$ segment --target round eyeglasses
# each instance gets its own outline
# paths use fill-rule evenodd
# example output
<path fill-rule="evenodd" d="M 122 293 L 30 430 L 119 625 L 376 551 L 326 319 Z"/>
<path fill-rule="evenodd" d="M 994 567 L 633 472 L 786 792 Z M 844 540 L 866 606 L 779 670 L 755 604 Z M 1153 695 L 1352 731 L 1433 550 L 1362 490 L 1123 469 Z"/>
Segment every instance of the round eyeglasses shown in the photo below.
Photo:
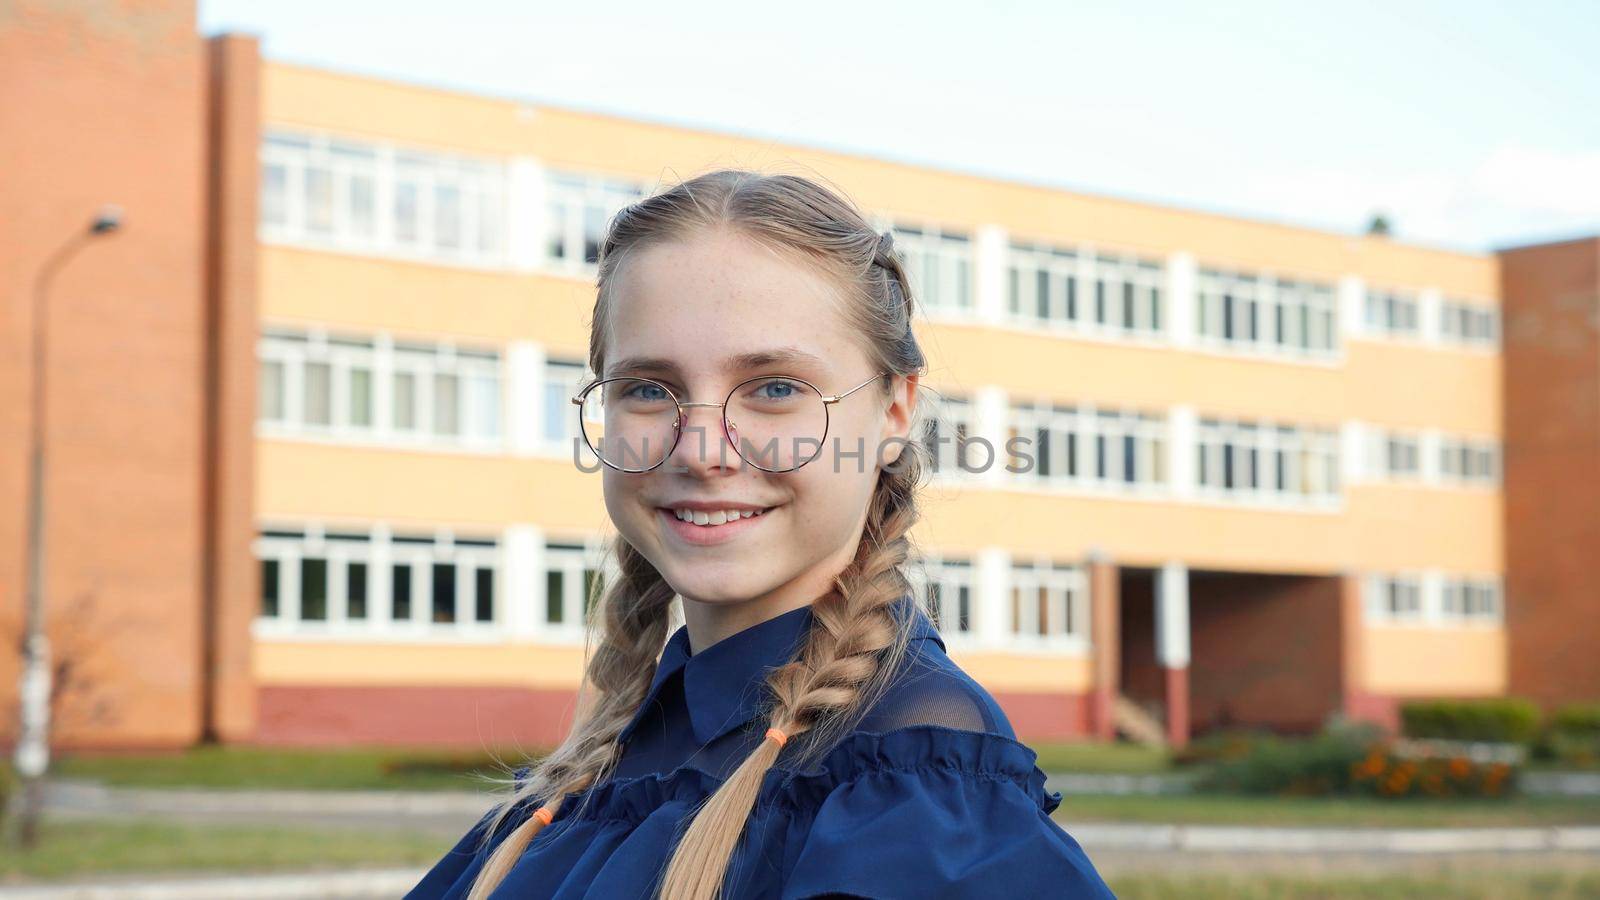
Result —
<path fill-rule="evenodd" d="M 668 386 L 652 379 L 629 376 L 602 379 L 591 384 L 570 401 L 579 407 L 580 428 L 586 443 L 602 463 L 621 472 L 642 473 L 657 468 L 671 456 L 683 434 L 687 407 L 721 408 L 723 432 L 742 460 L 763 471 L 777 473 L 792 471 L 820 456 L 829 425 L 829 407 L 863 387 L 891 373 L 885 371 L 840 394 L 828 396 L 807 381 L 796 377 L 771 375 L 748 379 L 735 386 L 722 403 L 680 401 Z"/>

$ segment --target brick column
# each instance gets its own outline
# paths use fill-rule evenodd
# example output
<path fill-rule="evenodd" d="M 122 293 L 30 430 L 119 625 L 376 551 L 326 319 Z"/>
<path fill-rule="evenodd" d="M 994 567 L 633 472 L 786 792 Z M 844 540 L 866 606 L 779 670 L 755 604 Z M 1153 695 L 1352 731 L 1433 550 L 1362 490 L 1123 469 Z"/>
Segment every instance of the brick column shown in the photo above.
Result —
<path fill-rule="evenodd" d="M 1113 705 L 1120 689 L 1120 600 L 1117 567 L 1102 553 L 1092 550 L 1086 565 L 1091 607 L 1091 650 L 1093 662 L 1093 683 L 1090 707 L 1090 724 L 1093 735 L 1100 740 L 1112 740 L 1115 736 Z"/>
<path fill-rule="evenodd" d="M 255 457 L 257 302 L 258 155 L 260 139 L 259 74 L 262 69 L 257 38 L 225 34 L 209 40 L 207 147 L 210 167 L 207 184 L 205 277 L 207 350 L 204 485 L 206 512 L 201 636 L 201 739 L 232 742 L 254 739 L 257 721 L 252 628 L 260 598 L 259 573 L 251 546 L 255 538 Z"/>

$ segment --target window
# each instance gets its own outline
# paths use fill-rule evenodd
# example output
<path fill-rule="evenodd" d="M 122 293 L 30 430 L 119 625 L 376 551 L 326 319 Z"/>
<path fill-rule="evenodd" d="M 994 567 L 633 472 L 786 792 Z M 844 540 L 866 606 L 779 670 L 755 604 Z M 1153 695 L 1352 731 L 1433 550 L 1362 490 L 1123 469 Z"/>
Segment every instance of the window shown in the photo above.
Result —
<path fill-rule="evenodd" d="M 1337 349 L 1334 288 L 1331 284 L 1202 268 L 1197 283 L 1196 331 L 1201 342 L 1225 348 L 1316 356 L 1332 355 Z"/>
<path fill-rule="evenodd" d="M 260 360 L 260 421 L 277 434 L 288 436 L 316 435 L 355 440 L 379 440 L 390 443 L 496 447 L 502 434 L 500 354 L 496 351 L 437 344 L 394 343 L 386 336 L 354 336 L 269 328 L 257 346 Z"/>
<path fill-rule="evenodd" d="M 1414 621 L 1423 618 L 1422 586 L 1420 577 L 1415 575 L 1388 574 L 1370 576 L 1367 581 L 1367 606 L 1373 617 L 1384 620 L 1399 621 Z"/>
<path fill-rule="evenodd" d="M 278 130 L 264 136 L 261 152 L 261 229 L 265 239 L 322 246 L 352 252 L 401 255 L 491 265 L 502 263 L 505 254 L 506 176 L 502 161 L 433 153 L 381 143 Z"/>
<path fill-rule="evenodd" d="M 1488 578 L 1457 576 L 1445 578 L 1442 594 L 1442 614 L 1447 620 L 1496 622 L 1502 619 L 1501 585 L 1497 578 Z"/>
<path fill-rule="evenodd" d="M 624 207 L 646 197 L 645 187 L 637 182 L 568 172 L 550 172 L 547 182 L 546 257 L 553 262 L 573 267 L 597 264 L 603 239 L 611 218 Z"/>
<path fill-rule="evenodd" d="M 1086 580 L 1081 566 L 1061 563 L 1039 562 L 1030 564 L 1014 564 L 1012 568 L 1009 602 L 1009 629 L 1018 646 L 1046 648 L 1067 647 L 1082 649 L 1087 648 L 1089 601 Z"/>
<path fill-rule="evenodd" d="M 924 419 L 922 442 L 930 460 L 933 474 L 954 477 L 980 470 L 984 466 L 986 454 L 982 447 L 968 442 L 976 435 L 973 409 L 968 399 L 955 397 L 941 397 L 934 403 L 932 413 Z"/>
<path fill-rule="evenodd" d="M 1059 406 L 1044 401 L 1030 405 L 1012 405 L 1004 449 L 1008 459 L 1008 470 L 1020 479 L 1084 487 L 1105 487 L 1127 490 L 1158 488 L 1167 484 L 1167 425 L 1163 415 L 1131 410 L 1099 409 L 1092 406 Z"/>
<path fill-rule="evenodd" d="M 1455 436 L 1444 436 L 1441 440 L 1439 465 L 1441 480 L 1451 483 L 1488 486 L 1497 484 L 1499 479 L 1499 446 L 1497 440 Z"/>
<path fill-rule="evenodd" d="M 947 559 L 934 555 L 926 555 L 906 570 L 915 592 L 921 596 L 931 620 L 947 640 L 972 634 L 975 629 L 975 609 L 976 585 L 973 567 L 968 559 Z"/>
<path fill-rule="evenodd" d="M 1487 348 L 1497 347 L 1499 342 L 1499 311 L 1491 305 L 1447 298 L 1442 301 L 1440 327 L 1442 339 L 1449 343 Z"/>
<path fill-rule="evenodd" d="M 417 533 L 392 534 L 385 528 L 336 530 L 311 525 L 295 529 L 262 530 L 254 546 L 262 567 L 261 619 L 288 633 L 331 631 L 353 634 L 405 631 L 442 634 L 493 627 L 502 617 L 497 605 L 496 579 L 500 568 L 498 542 L 494 537 Z"/>
<path fill-rule="evenodd" d="M 928 310 L 962 313 L 972 312 L 974 306 L 972 278 L 973 264 L 973 249 L 969 236 L 958 231 L 942 230 L 934 226 L 914 226 L 899 224 L 891 226 L 895 249 L 901 257 L 915 299 Z"/>
<path fill-rule="evenodd" d="M 545 590 L 543 623 L 547 632 L 581 638 L 585 624 L 605 589 L 605 579 L 601 571 L 603 551 L 600 547 L 574 543 L 549 542 L 545 550 Z"/>
<path fill-rule="evenodd" d="M 578 408 L 570 402 L 587 380 L 585 363 L 553 359 L 547 361 L 545 369 L 542 438 L 563 455 L 575 454 L 573 442 L 583 440 L 578 428 Z"/>
<path fill-rule="evenodd" d="M 1417 433 L 1378 428 L 1374 433 L 1372 439 L 1374 443 L 1373 468 L 1376 476 L 1395 481 L 1417 481 L 1421 479 L 1421 436 Z"/>
<path fill-rule="evenodd" d="M 1336 501 L 1339 495 L 1339 435 L 1331 428 L 1207 418 L 1200 419 L 1197 437 L 1197 487 L 1203 495 L 1221 499 L 1241 499 L 1259 502 L 1324 503 Z"/>
<path fill-rule="evenodd" d="M 1030 323 L 1060 324 L 1088 330 L 1106 330 L 1121 333 L 1160 334 L 1166 317 L 1163 298 L 1164 266 L 1160 261 L 1124 254 L 1033 245 L 1013 244 L 1010 248 L 1007 275 L 1007 312 L 1014 318 Z"/>
<path fill-rule="evenodd" d="M 1368 329 L 1374 333 L 1394 337 L 1417 337 L 1420 333 L 1417 296 L 1413 293 L 1391 290 L 1378 290 L 1368 289 L 1365 302 L 1365 319 Z"/>

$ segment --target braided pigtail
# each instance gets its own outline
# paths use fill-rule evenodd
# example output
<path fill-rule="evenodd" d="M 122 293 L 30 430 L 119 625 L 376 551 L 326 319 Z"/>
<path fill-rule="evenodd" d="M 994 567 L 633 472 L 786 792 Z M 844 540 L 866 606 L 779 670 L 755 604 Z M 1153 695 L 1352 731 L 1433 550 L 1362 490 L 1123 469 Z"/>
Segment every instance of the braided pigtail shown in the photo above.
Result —
<path fill-rule="evenodd" d="M 604 628 L 585 668 L 578 715 L 572 731 L 562 745 L 534 768 L 526 782 L 497 805 L 481 839 L 487 843 L 516 805 L 540 797 L 551 798 L 505 837 L 486 861 L 474 882 L 467 900 L 483 900 L 501 883 L 534 836 L 553 819 L 566 798 L 604 780 L 616 762 L 618 736 L 632 718 L 647 693 L 668 632 L 670 606 L 675 594 L 645 557 L 619 536 L 613 542 L 621 576 L 598 604 Z"/>

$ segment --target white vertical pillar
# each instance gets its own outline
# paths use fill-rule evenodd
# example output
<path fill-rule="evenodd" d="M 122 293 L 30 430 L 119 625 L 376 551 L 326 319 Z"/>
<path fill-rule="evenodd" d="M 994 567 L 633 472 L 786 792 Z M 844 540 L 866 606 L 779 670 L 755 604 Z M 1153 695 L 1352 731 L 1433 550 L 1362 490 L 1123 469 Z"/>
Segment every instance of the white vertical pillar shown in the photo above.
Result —
<path fill-rule="evenodd" d="M 972 473 L 980 482 L 992 484 L 1002 482 L 1010 475 L 1005 468 L 1008 462 L 1005 447 L 1008 419 L 1009 396 L 1004 388 L 987 384 L 975 390 L 973 398 L 976 433 L 991 445 L 993 453 L 990 457 L 982 449 L 969 446 L 968 453 L 969 465 L 983 465 L 988 457 L 988 465 L 984 471 Z"/>
<path fill-rule="evenodd" d="M 512 159 L 509 166 L 507 192 L 507 257 L 510 268 L 517 271 L 533 271 L 542 267 L 546 242 L 545 187 L 546 180 L 544 168 L 536 158 L 518 156 Z"/>
<path fill-rule="evenodd" d="M 1418 322 L 1420 339 L 1429 345 L 1439 343 L 1441 336 L 1442 304 L 1441 292 L 1435 288 L 1425 288 L 1418 292 Z"/>
<path fill-rule="evenodd" d="M 1368 464 L 1372 448 L 1372 439 L 1373 433 L 1364 423 L 1357 421 L 1346 421 L 1341 424 L 1340 435 L 1340 481 L 1345 486 L 1362 483 L 1372 480 Z"/>
<path fill-rule="evenodd" d="M 368 584 L 369 595 L 368 614 L 378 631 L 386 631 L 393 627 L 392 599 L 393 561 L 390 527 L 384 523 L 377 523 L 372 528 L 370 550 L 370 566 Z"/>
<path fill-rule="evenodd" d="M 1170 481 L 1170 490 L 1173 496 L 1180 499 L 1193 497 L 1196 492 L 1198 474 L 1196 470 L 1198 417 L 1195 408 L 1189 405 L 1177 405 L 1169 408 L 1167 416 L 1168 436 L 1166 443 L 1166 468 Z"/>
<path fill-rule="evenodd" d="M 1442 445 L 1442 433 L 1433 429 L 1426 429 L 1421 432 L 1418 439 L 1419 467 L 1419 474 L 1421 483 L 1431 485 L 1439 484 L 1442 480 L 1440 457 Z"/>
<path fill-rule="evenodd" d="M 1156 652 L 1158 665 L 1165 668 L 1186 668 L 1189 664 L 1191 655 L 1190 644 L 1188 569 L 1183 563 L 1167 562 L 1157 572 L 1155 597 L 1156 615 Z"/>
<path fill-rule="evenodd" d="M 1175 346 L 1184 347 L 1192 346 L 1195 342 L 1198 329 L 1197 316 L 1197 264 L 1194 256 L 1187 252 L 1179 251 L 1169 255 L 1166 261 L 1165 278 L 1166 315 L 1165 332 Z"/>
<path fill-rule="evenodd" d="M 1011 560 L 1010 551 L 1002 547 L 986 547 L 976 552 L 974 563 L 977 598 L 976 620 L 973 632 L 979 644 L 991 648 L 1004 646 L 1008 641 L 1010 633 L 1007 615 Z"/>
<path fill-rule="evenodd" d="M 1338 324 L 1342 339 L 1364 336 L 1366 332 L 1364 314 L 1366 291 L 1364 281 L 1358 276 L 1348 275 L 1340 278 L 1337 291 L 1338 311 Z"/>
<path fill-rule="evenodd" d="M 540 528 L 528 524 L 513 524 L 506 528 L 503 537 L 503 549 L 506 628 L 506 633 L 512 641 L 527 641 L 538 636 L 541 627 L 545 585 L 544 570 L 544 535 Z"/>
<path fill-rule="evenodd" d="M 1431 624 L 1436 624 L 1444 621 L 1443 602 L 1444 574 L 1441 570 L 1428 569 L 1420 573 L 1420 609 L 1422 621 Z"/>
<path fill-rule="evenodd" d="M 546 353 L 542 345 L 530 341 L 518 340 L 510 343 L 507 348 L 506 371 L 509 445 L 513 456 L 530 456 L 538 454 L 544 445 L 543 424 L 545 414 L 543 385 L 546 362 Z"/>
<path fill-rule="evenodd" d="M 997 324 L 1005 319 L 1006 309 L 1008 232 L 1001 225 L 981 225 L 976 232 L 976 258 L 975 265 L 976 311 L 979 321 L 988 324 Z"/>

